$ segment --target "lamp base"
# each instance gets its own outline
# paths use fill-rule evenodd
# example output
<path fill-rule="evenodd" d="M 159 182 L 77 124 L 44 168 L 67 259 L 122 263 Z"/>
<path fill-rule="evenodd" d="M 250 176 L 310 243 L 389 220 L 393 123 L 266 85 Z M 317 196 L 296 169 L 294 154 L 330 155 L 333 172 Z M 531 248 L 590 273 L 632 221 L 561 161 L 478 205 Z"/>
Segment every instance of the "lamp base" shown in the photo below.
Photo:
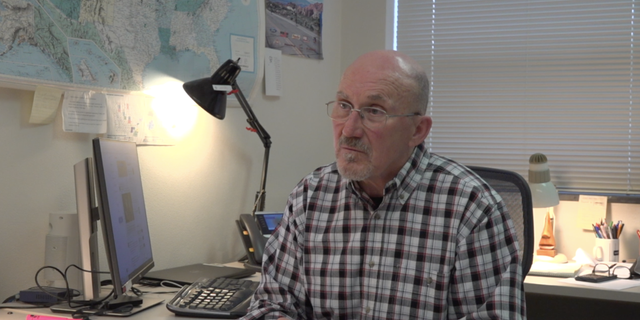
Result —
<path fill-rule="evenodd" d="M 538 249 L 536 252 L 536 254 L 540 256 L 544 256 L 555 257 L 557 253 L 558 252 L 554 249 Z"/>

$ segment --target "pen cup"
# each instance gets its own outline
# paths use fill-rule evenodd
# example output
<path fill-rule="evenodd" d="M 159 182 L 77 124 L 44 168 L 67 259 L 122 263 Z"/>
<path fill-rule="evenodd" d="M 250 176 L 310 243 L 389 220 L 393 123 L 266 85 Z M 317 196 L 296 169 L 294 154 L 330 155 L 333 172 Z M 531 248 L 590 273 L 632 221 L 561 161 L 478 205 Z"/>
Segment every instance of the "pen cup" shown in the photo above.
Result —
<path fill-rule="evenodd" d="M 595 260 L 599 262 L 619 262 L 619 239 L 606 239 L 596 238 L 595 241 L 595 245 L 593 249 L 593 255 Z"/>

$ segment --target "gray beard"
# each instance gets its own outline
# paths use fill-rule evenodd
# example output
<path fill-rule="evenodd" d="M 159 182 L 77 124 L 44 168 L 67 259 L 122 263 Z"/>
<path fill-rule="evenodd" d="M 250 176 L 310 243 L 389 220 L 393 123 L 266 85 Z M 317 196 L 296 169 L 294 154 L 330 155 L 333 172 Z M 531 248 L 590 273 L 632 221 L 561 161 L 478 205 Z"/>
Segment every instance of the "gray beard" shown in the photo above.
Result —
<path fill-rule="evenodd" d="M 354 164 L 356 161 L 356 155 L 349 153 L 342 155 L 342 159 L 347 163 L 344 167 L 338 159 L 337 163 L 338 171 L 344 178 L 355 181 L 363 181 L 370 177 L 374 167 L 369 163 L 364 164 L 364 167 L 360 167 L 350 168 L 349 164 Z M 345 145 L 363 151 L 370 159 L 371 155 L 371 151 L 368 145 L 365 145 L 361 139 L 340 137 L 339 141 L 339 145 Z"/>

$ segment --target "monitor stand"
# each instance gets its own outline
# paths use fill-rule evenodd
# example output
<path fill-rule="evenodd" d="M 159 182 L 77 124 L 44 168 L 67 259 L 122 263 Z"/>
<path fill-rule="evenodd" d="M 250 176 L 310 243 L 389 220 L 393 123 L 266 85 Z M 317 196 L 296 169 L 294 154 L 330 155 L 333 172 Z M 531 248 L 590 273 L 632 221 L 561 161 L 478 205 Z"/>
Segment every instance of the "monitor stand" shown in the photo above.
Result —
<path fill-rule="evenodd" d="M 111 308 L 108 310 L 100 309 L 101 303 L 90 307 L 86 306 L 74 306 L 73 301 L 71 306 L 66 302 L 54 305 L 50 307 L 50 310 L 54 312 L 67 313 L 74 313 L 81 312 L 85 314 L 95 314 L 99 313 L 100 315 L 122 317 L 127 317 L 163 303 L 165 299 L 155 298 L 157 299 L 145 297 L 144 299 L 137 297 L 133 297 L 125 295 L 110 301 L 111 306 L 116 308 Z M 138 304 L 131 308 L 118 308 L 119 306 L 124 305 L 124 301 L 130 299 L 134 301 L 132 304 Z M 140 301 L 135 301 L 137 299 Z"/>

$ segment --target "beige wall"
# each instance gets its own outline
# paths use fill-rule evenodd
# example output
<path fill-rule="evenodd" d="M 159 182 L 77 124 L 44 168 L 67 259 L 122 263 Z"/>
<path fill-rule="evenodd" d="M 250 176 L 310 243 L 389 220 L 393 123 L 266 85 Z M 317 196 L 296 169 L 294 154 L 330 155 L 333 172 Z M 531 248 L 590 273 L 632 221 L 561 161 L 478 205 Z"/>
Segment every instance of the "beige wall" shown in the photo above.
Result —
<path fill-rule="evenodd" d="M 156 268 L 164 268 L 198 262 L 227 262 L 240 258 L 243 253 L 234 221 L 238 213 L 250 213 L 255 193 L 259 186 L 264 149 L 258 137 L 246 131 L 246 117 L 240 108 L 228 109 L 226 119 L 221 122 L 200 110 L 193 130 L 176 145 L 167 147 L 138 147 Z M 34 274 L 44 263 L 44 246 L 48 228 L 49 213 L 76 212 L 72 166 L 91 154 L 91 140 L 95 135 L 62 132 L 60 114 L 53 123 L 46 125 L 29 125 L 28 118 L 33 91 L 0 88 L 0 203 L 0 297 L 4 298 L 33 285 Z M 267 97 L 260 93 L 251 102 L 254 113 L 273 139 L 267 181 L 266 210 L 283 210 L 288 194 L 299 180 L 313 169 L 334 160 L 330 123 L 322 104 L 333 97 L 340 77 L 342 62 L 342 16 L 361 17 L 348 12 L 344 1 L 324 0 L 323 61 L 283 56 L 283 94 L 280 98 Z M 353 45 L 357 47 L 360 40 L 355 39 Z"/>
<path fill-rule="evenodd" d="M 556 225 L 555 228 L 556 245 L 558 252 L 566 255 L 568 259 L 572 259 L 579 247 L 591 255 L 595 242 L 595 237 L 593 231 L 589 230 L 584 230 L 578 227 L 579 215 L 579 205 L 577 201 L 562 201 L 559 205 L 554 208 L 555 220 Z M 639 252 L 639 241 L 635 231 L 640 229 L 640 219 L 638 215 L 640 208 L 639 204 L 610 203 L 607 207 L 606 221 L 615 221 L 622 220 L 625 224 L 622 235 L 620 239 L 620 250 L 619 254 L 621 260 L 637 259 L 640 255 Z M 536 249 L 542 233 L 544 217 L 546 213 L 546 209 L 534 209 L 535 227 L 535 237 Z"/>
<path fill-rule="evenodd" d="M 341 70 L 343 70 L 360 55 L 373 50 L 390 49 L 390 41 L 391 35 L 388 31 L 387 25 L 389 17 L 388 13 L 393 13 L 387 10 L 393 1 L 391 0 L 345 0 L 341 2 L 343 7 L 342 28 L 341 32 L 342 36 L 342 63 Z"/>
<path fill-rule="evenodd" d="M 263 151 L 259 138 L 245 130 L 245 116 L 239 108 L 229 109 L 225 121 L 216 120 L 200 110 L 193 131 L 173 147 L 140 147 L 139 152 L 154 255 L 158 269 L 198 262 L 225 262 L 239 258 L 243 253 L 233 220 L 240 213 L 249 212 L 260 180 Z M 313 60 L 283 56 L 283 97 L 275 98 L 259 94 L 251 102 L 254 112 L 273 139 L 267 183 L 266 210 L 282 210 L 289 192 L 304 175 L 318 166 L 333 161 L 333 150 L 330 125 L 322 104 L 333 98 L 342 70 L 360 54 L 372 50 L 389 48 L 389 41 L 385 27 L 389 0 L 325 0 L 324 47 L 324 60 Z M 4 298 L 33 285 L 33 275 L 44 262 L 44 246 L 48 228 L 49 213 L 76 212 L 72 165 L 91 154 L 91 140 L 95 135 L 62 132 L 60 114 L 51 125 L 28 125 L 29 108 L 34 92 L 0 88 L 0 212 L 0 297 Z M 576 216 L 576 202 L 566 202 L 556 209 L 558 249 L 570 258 L 580 245 L 590 248 L 594 235 L 572 227 Z M 638 253 L 638 241 L 632 234 L 640 225 L 636 218 L 637 206 L 611 204 L 608 216 L 628 222 L 627 233 L 621 245 L 622 258 L 635 258 Z M 190 243 L 191 247 L 186 251 L 184 243 Z"/>

